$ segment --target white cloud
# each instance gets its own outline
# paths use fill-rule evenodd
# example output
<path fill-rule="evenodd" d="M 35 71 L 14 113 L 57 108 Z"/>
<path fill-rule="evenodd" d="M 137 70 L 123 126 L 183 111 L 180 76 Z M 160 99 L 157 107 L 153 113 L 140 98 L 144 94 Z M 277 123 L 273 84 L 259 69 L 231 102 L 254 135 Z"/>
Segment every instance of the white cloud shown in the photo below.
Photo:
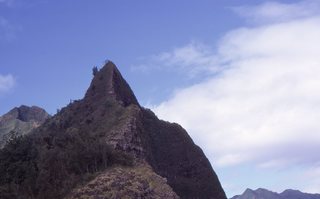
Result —
<path fill-rule="evenodd" d="M 219 69 L 215 67 L 215 58 L 212 53 L 209 47 L 203 44 L 195 42 L 191 42 L 191 43 L 181 48 L 176 48 L 171 51 L 173 52 L 168 52 L 162 53 L 158 55 L 154 58 L 163 63 L 168 67 L 171 67 L 171 69 L 178 69 L 182 71 L 187 71 L 190 76 L 194 76 L 202 72 L 215 72 Z"/>
<path fill-rule="evenodd" d="M 0 93 L 6 92 L 13 88 L 15 84 L 15 79 L 12 75 L 8 74 L 10 75 L 0 75 Z"/>
<path fill-rule="evenodd" d="M 202 146 L 209 157 L 216 166 L 222 167 L 244 163 L 253 163 L 258 167 L 268 168 L 273 167 L 283 168 L 293 163 L 297 164 L 311 165 L 320 159 L 320 154 L 314 152 L 320 150 L 320 127 L 319 123 L 320 113 L 320 45 L 320 18 L 313 14 L 305 14 L 301 17 L 287 17 L 285 23 L 281 17 L 279 23 L 270 23 L 248 28 L 242 28 L 229 32 L 220 42 L 218 51 L 215 55 L 211 52 L 199 50 L 194 42 L 184 47 L 175 49 L 171 52 L 163 53 L 163 60 L 168 64 L 174 65 L 178 64 L 186 70 L 194 70 L 188 66 L 198 68 L 200 72 L 222 69 L 222 71 L 203 82 L 177 91 L 172 98 L 152 108 L 159 117 L 166 120 L 178 122 L 187 129 L 196 142 Z M 279 9 L 274 16 L 286 11 L 298 7 L 301 3 L 288 5 L 273 3 L 272 6 L 280 5 Z M 282 13 L 286 16 L 290 14 Z M 262 12 L 258 9 L 258 13 Z"/>

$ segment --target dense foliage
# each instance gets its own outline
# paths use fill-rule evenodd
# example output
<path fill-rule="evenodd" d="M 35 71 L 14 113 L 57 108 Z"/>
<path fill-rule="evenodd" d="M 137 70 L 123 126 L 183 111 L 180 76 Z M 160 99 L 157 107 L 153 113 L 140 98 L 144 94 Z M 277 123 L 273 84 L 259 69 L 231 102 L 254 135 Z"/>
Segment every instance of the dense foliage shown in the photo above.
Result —
<path fill-rule="evenodd" d="M 80 135 L 76 132 L 70 133 L 63 133 L 55 132 L 54 136 L 44 133 L 45 137 L 34 134 L 25 137 L 20 136 L 13 139 L 9 140 L 4 149 L 0 150 L 0 192 L 1 198 L 5 199 L 47 198 L 61 198 L 67 194 L 70 190 L 78 184 L 86 182 L 98 172 L 103 170 L 115 164 L 127 165 L 131 165 L 132 159 L 125 154 L 112 150 L 102 139 L 98 139 L 93 137 Z"/>

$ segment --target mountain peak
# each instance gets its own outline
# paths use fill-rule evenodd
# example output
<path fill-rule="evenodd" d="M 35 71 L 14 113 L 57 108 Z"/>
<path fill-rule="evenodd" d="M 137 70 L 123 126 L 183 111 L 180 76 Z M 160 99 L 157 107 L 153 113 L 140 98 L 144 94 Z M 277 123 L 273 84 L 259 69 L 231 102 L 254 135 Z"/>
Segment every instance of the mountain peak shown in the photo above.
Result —
<path fill-rule="evenodd" d="M 272 192 L 270 190 L 263 188 L 259 188 L 255 190 L 255 192 L 259 193 Z"/>
<path fill-rule="evenodd" d="M 252 189 L 248 188 L 245 190 L 245 194 L 247 192 L 254 192 Z"/>
<path fill-rule="evenodd" d="M 253 194 L 254 196 L 255 192 L 255 191 L 249 188 L 248 188 L 244 191 L 243 195 L 252 195 Z"/>
<path fill-rule="evenodd" d="M 94 76 L 90 86 L 84 98 L 96 101 L 111 99 L 115 100 L 121 103 L 122 105 L 127 106 L 133 104 L 139 105 L 137 100 L 133 92 L 130 87 L 121 74 L 114 63 L 109 60 L 101 69 L 93 72 Z"/>
<path fill-rule="evenodd" d="M 13 134 L 20 135 L 24 135 L 30 133 L 31 131 L 39 126 L 45 122 L 50 116 L 45 110 L 39 107 L 35 106 L 29 107 L 30 106 L 21 105 L 20 107 L 16 107 L 12 109 L 7 113 L 0 117 L 0 149 L 3 147 Z"/>
<path fill-rule="evenodd" d="M 21 105 L 20 107 L 16 107 L 14 108 L 4 115 L 0 117 L 0 122 L 3 121 L 5 121 L 15 119 L 19 120 L 23 122 L 27 122 L 34 121 L 41 122 L 41 123 L 49 117 L 49 114 L 43 109 L 39 107 L 35 106 L 30 107 L 25 105 Z"/>
<path fill-rule="evenodd" d="M 153 112 L 140 106 L 130 87 L 112 62 L 108 62 L 99 70 L 94 67 L 93 72 L 94 77 L 84 99 L 77 100 L 72 102 L 36 129 L 28 136 L 21 138 L 24 143 L 18 146 L 7 145 L 7 150 L 0 150 L 0 176 L 6 177 L 0 179 L 0 196 L 3 193 L 19 196 L 26 198 L 66 198 L 69 194 L 74 193 L 76 198 L 88 196 L 89 191 L 90 198 L 121 198 L 125 197 L 134 198 L 176 198 L 227 199 L 218 178 L 211 165 L 201 149 L 196 145 L 188 134 L 180 125 L 159 120 Z M 89 174 L 96 177 L 89 182 L 90 178 L 84 178 Z M 13 168 L 13 172 L 8 173 L 6 168 Z M 16 172 L 24 171 L 22 175 L 16 176 Z M 17 181 L 22 182 L 18 185 L 12 183 Z M 117 168 L 111 171 L 112 167 Z M 21 151 L 25 152 L 21 156 Z"/>

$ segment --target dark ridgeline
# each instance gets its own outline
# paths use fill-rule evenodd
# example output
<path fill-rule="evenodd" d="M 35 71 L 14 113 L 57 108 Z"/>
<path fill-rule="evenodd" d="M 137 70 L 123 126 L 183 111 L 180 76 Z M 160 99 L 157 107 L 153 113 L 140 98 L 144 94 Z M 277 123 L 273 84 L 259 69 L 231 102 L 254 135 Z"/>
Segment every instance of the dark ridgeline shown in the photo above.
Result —
<path fill-rule="evenodd" d="M 320 199 L 320 194 L 314 194 L 304 193 L 297 190 L 293 190 L 289 189 L 282 192 L 283 193 L 278 193 L 267 190 L 267 189 L 260 188 L 256 190 L 248 189 L 246 189 L 244 193 L 241 195 L 237 195 L 231 198 L 232 199 Z"/>
<path fill-rule="evenodd" d="M 143 185 L 144 193 L 125 193 L 132 197 L 151 198 L 168 198 L 213 199 L 225 199 L 226 197 L 218 179 L 209 162 L 202 151 L 192 140 L 184 129 L 180 125 L 159 120 L 151 110 L 141 107 L 129 86 L 113 63 L 108 61 L 102 69 L 94 71 L 94 77 L 89 88 L 86 93 L 84 99 L 75 101 L 71 103 L 29 135 L 19 140 L 15 140 L 8 144 L 0 154 L 0 194 L 19 199 L 22 193 L 25 198 L 80 198 L 79 194 L 87 193 L 90 187 L 92 193 L 98 193 L 97 188 L 92 187 L 92 183 L 106 178 L 115 172 L 129 172 L 119 169 L 124 166 L 132 169 L 130 173 L 140 173 L 141 168 L 146 168 L 148 175 L 158 179 L 156 188 L 149 182 L 140 181 L 146 177 L 136 181 Z M 172 187 L 173 192 L 165 196 L 159 192 L 170 192 Z M 31 157 L 24 160 L 18 158 L 26 155 Z M 106 169 L 113 165 L 120 170 Z M 112 186 L 122 182 L 113 182 L 110 190 L 115 190 Z M 17 152 L 22 149 L 27 152 L 23 154 Z M 96 196 L 89 194 L 92 199 Z M 7 173 L 8 166 L 11 172 Z"/>

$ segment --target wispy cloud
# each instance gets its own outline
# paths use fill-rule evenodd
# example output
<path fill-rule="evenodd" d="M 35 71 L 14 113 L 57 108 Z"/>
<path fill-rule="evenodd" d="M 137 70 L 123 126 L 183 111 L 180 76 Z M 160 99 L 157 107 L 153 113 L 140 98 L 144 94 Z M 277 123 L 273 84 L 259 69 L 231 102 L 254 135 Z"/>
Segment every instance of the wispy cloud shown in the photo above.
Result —
<path fill-rule="evenodd" d="M 0 41 L 11 41 L 15 39 L 18 32 L 22 30 L 21 26 L 16 24 L 12 22 L 8 16 L 1 14 L 0 17 Z M 4 7 L 9 10 L 13 10 L 14 9 L 18 7 L 16 6 L 21 6 L 22 4 L 23 3 L 17 0 L 0 0 L 0 7 Z M 27 2 L 26 1 L 22 1 L 24 2 L 23 4 L 27 4 Z"/>
<path fill-rule="evenodd" d="M 213 72 L 219 70 L 215 66 L 214 61 L 215 63 L 215 57 L 211 55 L 213 54 L 209 47 L 203 44 L 196 42 L 192 42 L 184 47 L 179 48 L 175 48 L 170 52 L 165 52 L 158 55 L 153 58 L 156 59 L 160 62 L 164 63 L 165 67 L 171 67 L 171 69 L 179 70 L 188 72 L 190 76 L 196 75 L 202 72 Z"/>
<path fill-rule="evenodd" d="M 14 77 L 13 76 L 9 74 L 10 75 L 1 75 L 0 73 L 0 94 L 6 92 L 10 90 L 14 87 L 15 83 L 16 82 Z"/>
<path fill-rule="evenodd" d="M 285 22 L 291 20 L 313 17 L 313 16 L 318 15 L 320 7 L 320 2 L 317 0 L 305 0 L 300 2 L 290 3 L 282 3 L 274 1 L 265 2 L 264 4 L 255 6 L 241 6 L 232 8 L 235 12 L 246 18 L 249 22 L 260 23 L 265 23 L 276 22 L 274 23 Z"/>
<path fill-rule="evenodd" d="M 143 58 L 142 60 L 145 64 L 133 66 L 133 70 L 141 70 L 147 72 L 147 71 L 164 70 L 166 71 L 183 73 L 190 77 L 194 77 L 202 73 L 215 73 L 219 71 L 221 66 L 216 64 L 216 58 L 213 54 L 212 49 L 208 46 L 199 42 L 193 41 L 188 44 L 182 47 L 174 48 L 170 51 L 161 53 L 151 56 L 147 58 Z"/>

